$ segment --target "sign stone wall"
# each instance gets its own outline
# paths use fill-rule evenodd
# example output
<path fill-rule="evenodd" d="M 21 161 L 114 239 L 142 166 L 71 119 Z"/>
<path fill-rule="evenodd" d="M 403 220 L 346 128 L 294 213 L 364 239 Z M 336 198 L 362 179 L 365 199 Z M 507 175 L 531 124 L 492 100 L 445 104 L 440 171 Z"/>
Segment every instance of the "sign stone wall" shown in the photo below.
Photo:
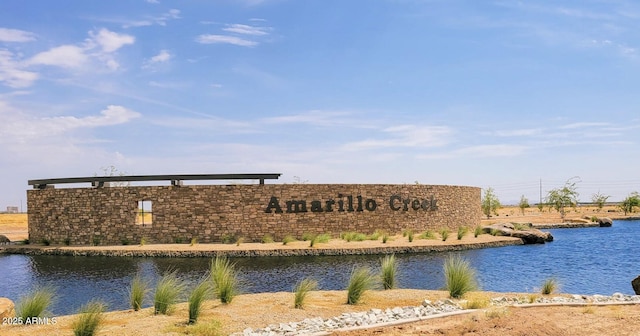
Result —
<path fill-rule="evenodd" d="M 136 186 L 93 188 L 48 188 L 27 191 L 30 242 L 37 243 L 47 241 L 52 244 L 91 245 L 139 244 L 143 238 L 149 243 L 165 243 L 188 242 L 195 237 L 200 243 L 220 242 L 227 237 L 242 237 L 245 242 L 259 241 L 267 234 L 278 240 L 289 234 L 299 238 L 306 233 L 316 234 L 327 233 L 336 236 L 343 232 L 352 231 L 368 234 L 380 229 L 394 235 L 408 228 L 418 232 L 428 229 L 435 230 L 446 227 L 453 230 L 462 225 L 473 229 L 481 220 L 480 187 L 432 185 L 320 184 L 277 184 L 257 185 Z M 145 211 L 152 211 L 143 225 L 139 219 L 140 204 L 145 204 Z"/>

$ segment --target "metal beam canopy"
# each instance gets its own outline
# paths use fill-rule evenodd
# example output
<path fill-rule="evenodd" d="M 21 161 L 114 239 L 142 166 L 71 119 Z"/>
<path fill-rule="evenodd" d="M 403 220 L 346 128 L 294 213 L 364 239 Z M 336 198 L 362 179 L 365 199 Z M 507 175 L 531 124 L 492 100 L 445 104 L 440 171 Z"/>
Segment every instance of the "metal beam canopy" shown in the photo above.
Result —
<path fill-rule="evenodd" d="M 44 179 L 28 180 L 28 185 L 34 186 L 34 189 L 44 189 L 51 185 L 60 184 L 83 183 L 90 183 L 95 187 L 103 187 L 111 182 L 132 182 L 155 181 L 171 181 L 171 185 L 176 186 L 182 185 L 182 181 L 191 180 L 258 180 L 262 186 L 266 179 L 277 179 L 283 174 L 279 173 L 250 173 L 248 174 L 188 174 L 166 175 L 141 175 L 119 176 L 104 176 L 82 177 Z"/>

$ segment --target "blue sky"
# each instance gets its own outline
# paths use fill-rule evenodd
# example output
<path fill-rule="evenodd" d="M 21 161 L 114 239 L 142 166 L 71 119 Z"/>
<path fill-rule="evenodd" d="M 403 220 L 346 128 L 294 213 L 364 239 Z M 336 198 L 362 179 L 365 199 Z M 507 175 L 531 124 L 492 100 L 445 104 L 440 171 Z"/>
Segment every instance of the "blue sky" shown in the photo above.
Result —
<path fill-rule="evenodd" d="M 94 1 L 29 1 L 5 0 L 0 3 L 0 209 L 26 201 L 27 179 L 101 175 L 103 167 L 113 166 L 127 174 L 282 172 L 281 183 L 409 183 L 469 185 L 494 188 L 503 203 L 516 202 L 523 194 L 534 202 L 538 200 L 542 181 L 543 194 L 578 175 L 580 199 L 587 202 L 598 191 L 620 201 L 631 191 L 640 191 L 640 112 L 640 4 L 630 1 L 533 1 L 342 0 Z"/>

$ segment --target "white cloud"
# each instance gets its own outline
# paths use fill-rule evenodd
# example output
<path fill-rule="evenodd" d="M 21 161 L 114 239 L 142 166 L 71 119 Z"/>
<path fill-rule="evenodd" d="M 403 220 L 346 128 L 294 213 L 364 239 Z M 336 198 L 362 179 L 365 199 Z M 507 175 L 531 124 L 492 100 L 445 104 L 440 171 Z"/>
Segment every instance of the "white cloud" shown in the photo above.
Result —
<path fill-rule="evenodd" d="M 157 0 L 146 0 L 147 3 L 155 4 L 159 4 L 160 2 Z"/>
<path fill-rule="evenodd" d="M 382 131 L 392 136 L 390 138 L 382 139 L 371 139 L 349 143 L 342 147 L 346 150 L 364 150 L 380 148 L 407 147 L 440 147 L 449 143 L 449 137 L 453 131 L 449 127 L 443 126 L 427 126 L 401 125 L 387 128 Z"/>
<path fill-rule="evenodd" d="M 604 122 L 577 122 L 579 123 L 574 123 L 565 125 L 558 127 L 561 129 L 574 129 L 592 127 L 599 127 L 608 126 L 611 124 Z"/>
<path fill-rule="evenodd" d="M 15 29 L 0 28 L 0 42 L 26 42 L 33 41 L 36 39 L 34 34 L 29 32 Z"/>
<path fill-rule="evenodd" d="M 340 111 L 331 111 L 314 110 L 293 115 L 274 117 L 268 118 L 264 118 L 263 121 L 270 124 L 304 123 L 319 126 L 333 126 L 346 123 L 344 117 L 348 117 L 351 113 Z"/>
<path fill-rule="evenodd" d="M 471 146 L 448 151 L 446 152 L 427 154 L 422 154 L 415 156 L 420 159 L 446 159 L 459 158 L 461 157 L 466 158 L 505 157 L 518 156 L 525 152 L 530 147 L 522 145 L 500 144 L 494 145 L 483 145 Z"/>
<path fill-rule="evenodd" d="M 119 34 L 115 32 L 110 31 L 102 27 L 97 34 L 90 30 L 89 34 L 93 40 L 99 44 L 104 52 L 109 53 L 113 52 L 119 49 L 125 45 L 134 44 L 135 40 L 135 37 L 125 34 Z"/>
<path fill-rule="evenodd" d="M 80 47 L 72 45 L 65 45 L 56 47 L 44 52 L 39 53 L 32 57 L 28 62 L 28 64 L 43 65 L 57 66 L 65 68 L 76 68 L 81 67 L 88 61 L 89 57 L 85 54 L 85 50 Z"/>
<path fill-rule="evenodd" d="M 0 50 L 0 83 L 3 83 L 8 86 L 14 88 L 21 88 L 30 86 L 38 77 L 37 73 L 24 70 L 22 65 L 18 62 L 14 60 L 14 54 L 6 50 Z"/>
<path fill-rule="evenodd" d="M 168 62 L 172 57 L 172 55 L 166 50 L 161 50 L 159 54 L 155 56 L 152 57 L 149 61 L 149 63 L 161 63 Z"/>
<path fill-rule="evenodd" d="M 226 28 L 222 29 L 227 32 L 235 33 L 239 34 L 248 35 L 260 36 L 267 35 L 269 28 L 263 27 L 259 27 L 247 25 L 239 24 L 230 24 Z"/>
<path fill-rule="evenodd" d="M 503 137 L 527 136 L 539 135 L 542 131 L 542 129 L 535 128 L 537 129 L 526 129 L 504 130 L 499 130 L 492 133 L 493 135 Z"/>
<path fill-rule="evenodd" d="M 240 46 L 248 47 L 252 47 L 258 45 L 258 43 L 254 41 L 247 40 L 242 38 L 226 35 L 208 34 L 204 34 L 196 37 L 196 42 L 203 44 L 230 44 Z"/>

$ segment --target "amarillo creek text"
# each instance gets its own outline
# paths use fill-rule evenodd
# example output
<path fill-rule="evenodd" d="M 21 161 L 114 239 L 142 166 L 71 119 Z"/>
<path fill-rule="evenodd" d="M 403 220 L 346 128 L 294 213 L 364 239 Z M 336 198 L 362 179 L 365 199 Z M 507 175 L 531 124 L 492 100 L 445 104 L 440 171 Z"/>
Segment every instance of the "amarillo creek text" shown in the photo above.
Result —
<path fill-rule="evenodd" d="M 305 200 L 289 200 L 284 202 L 285 209 L 284 211 L 279 199 L 275 196 L 271 196 L 270 200 L 265 210 L 266 213 L 295 213 L 316 212 L 353 212 L 374 211 L 378 208 L 378 204 L 376 200 L 371 198 L 365 198 L 360 195 L 355 196 L 338 194 L 337 200 L 332 198 L 325 200 L 313 200 L 309 202 Z M 393 195 L 388 198 L 387 204 L 392 211 L 417 211 L 421 210 L 426 211 L 434 211 L 438 209 L 437 203 L 437 199 L 433 196 L 427 199 L 412 198 L 408 197 L 404 198 L 398 195 Z"/>

